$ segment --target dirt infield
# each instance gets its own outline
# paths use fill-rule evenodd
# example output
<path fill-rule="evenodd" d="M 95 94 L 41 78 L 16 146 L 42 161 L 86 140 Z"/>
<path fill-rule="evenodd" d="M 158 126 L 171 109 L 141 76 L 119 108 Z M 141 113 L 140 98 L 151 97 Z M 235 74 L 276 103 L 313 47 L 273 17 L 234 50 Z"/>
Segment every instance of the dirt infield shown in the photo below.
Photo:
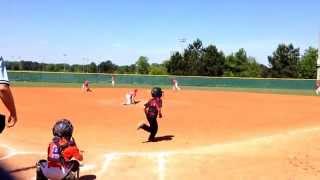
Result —
<path fill-rule="evenodd" d="M 137 100 L 141 100 L 137 105 L 123 106 L 124 96 L 128 89 L 122 88 L 104 88 L 96 89 L 91 93 L 84 93 L 76 88 L 25 88 L 19 87 L 13 89 L 19 116 L 19 121 L 15 128 L 5 130 L 0 137 L 0 162 L 18 179 L 34 179 L 36 171 L 33 167 L 38 159 L 46 157 L 45 153 L 51 137 L 51 128 L 56 119 L 65 118 L 71 119 L 75 127 L 74 136 L 79 147 L 85 151 L 84 155 L 85 159 L 81 171 L 82 179 L 142 179 L 140 178 L 161 180 L 170 179 L 269 179 L 320 179 L 320 154 L 319 135 L 320 130 L 319 111 L 320 100 L 318 97 L 237 92 L 207 91 L 185 90 L 178 92 L 166 90 L 164 96 L 163 119 L 159 120 L 158 142 L 152 143 L 143 143 L 147 138 L 148 134 L 136 130 L 137 124 L 145 119 L 143 111 L 143 105 L 148 99 L 150 95 L 149 89 L 139 89 Z M 1 104 L 1 112 L 6 110 Z"/>

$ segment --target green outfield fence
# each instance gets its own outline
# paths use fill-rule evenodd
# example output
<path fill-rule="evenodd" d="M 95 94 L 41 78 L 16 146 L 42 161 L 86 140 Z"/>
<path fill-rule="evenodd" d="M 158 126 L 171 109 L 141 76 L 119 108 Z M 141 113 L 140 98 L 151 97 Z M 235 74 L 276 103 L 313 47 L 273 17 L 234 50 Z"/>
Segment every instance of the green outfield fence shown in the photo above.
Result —
<path fill-rule="evenodd" d="M 148 85 L 171 86 L 171 81 L 173 77 L 175 77 L 178 81 L 180 86 L 206 87 L 210 87 L 233 88 L 231 87 L 240 88 L 248 88 L 271 89 L 280 89 L 303 90 L 309 90 L 314 88 L 315 80 L 313 79 L 277 79 L 247 78 L 236 78 L 214 77 L 185 76 L 163 76 L 140 75 L 129 75 L 115 74 L 116 84 L 125 85 Z M 56 83 L 81 83 L 85 80 L 89 80 L 89 82 L 97 84 L 106 85 L 110 85 L 111 81 L 111 74 L 80 73 L 61 73 L 43 72 L 13 71 L 9 71 L 8 74 L 10 81 L 23 82 L 33 82 Z"/>

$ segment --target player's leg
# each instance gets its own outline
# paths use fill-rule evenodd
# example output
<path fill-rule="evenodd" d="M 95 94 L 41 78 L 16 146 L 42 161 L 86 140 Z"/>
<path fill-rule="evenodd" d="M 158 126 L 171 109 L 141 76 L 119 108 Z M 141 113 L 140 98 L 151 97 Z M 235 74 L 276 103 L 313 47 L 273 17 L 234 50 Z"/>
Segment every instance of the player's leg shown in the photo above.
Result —
<path fill-rule="evenodd" d="M 125 105 L 130 105 L 131 103 L 131 96 L 128 92 L 128 94 L 126 94 L 125 99 Z"/>
<path fill-rule="evenodd" d="M 155 137 L 158 130 L 158 125 L 156 117 L 152 118 L 151 118 L 149 122 L 150 122 L 150 134 L 148 140 L 151 141 L 155 141 Z"/>
<path fill-rule="evenodd" d="M 130 104 L 134 104 L 133 101 L 133 96 L 131 96 L 130 99 Z"/>
<path fill-rule="evenodd" d="M 181 90 L 179 86 L 178 87 L 178 82 L 177 84 L 176 82 L 175 87 L 177 90 Z"/>
<path fill-rule="evenodd" d="M 46 162 L 42 162 L 40 165 L 40 171 L 39 176 L 40 175 L 39 179 L 42 180 L 47 180 L 44 178 L 51 179 L 63 179 L 70 171 L 70 169 L 68 169 L 61 167 L 48 167 L 48 165 L 47 160 Z M 41 177 L 41 172 L 42 173 L 43 177 Z"/>
<path fill-rule="evenodd" d="M 319 95 L 320 91 L 320 87 L 318 87 L 315 92 L 316 92 L 317 95 Z"/>
<path fill-rule="evenodd" d="M 138 126 L 137 130 L 142 129 L 148 132 L 150 132 L 150 126 L 149 126 L 144 123 L 139 123 Z"/>
<path fill-rule="evenodd" d="M 43 173 L 41 169 L 41 167 L 45 167 L 47 163 L 47 161 L 42 159 L 43 160 L 39 160 L 36 164 L 36 180 L 46 180 L 48 179 Z"/>
<path fill-rule="evenodd" d="M 66 180 L 72 180 L 79 179 L 80 165 L 80 163 L 79 162 L 75 160 L 72 160 L 68 163 L 72 163 L 71 164 L 70 170 L 63 179 Z"/>

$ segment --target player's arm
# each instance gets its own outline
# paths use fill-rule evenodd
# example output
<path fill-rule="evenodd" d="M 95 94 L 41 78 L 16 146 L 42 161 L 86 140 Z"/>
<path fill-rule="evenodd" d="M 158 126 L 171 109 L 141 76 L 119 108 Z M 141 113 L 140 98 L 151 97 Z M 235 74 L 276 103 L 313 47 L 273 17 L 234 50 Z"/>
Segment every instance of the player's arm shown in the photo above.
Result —
<path fill-rule="evenodd" d="M 80 161 L 84 160 L 83 159 L 83 156 L 81 152 L 78 150 L 78 151 L 75 155 L 74 153 L 74 158 Z"/>
<path fill-rule="evenodd" d="M 83 160 L 83 156 L 79 149 L 78 150 L 77 146 L 73 145 L 75 146 L 70 146 L 65 149 L 63 153 L 63 156 L 67 162 L 68 161 L 71 160 L 73 158 L 79 161 L 82 161 Z"/>
<path fill-rule="evenodd" d="M 149 102 L 143 105 L 145 106 L 144 109 L 145 115 L 149 114 L 148 113 Z"/>
<path fill-rule="evenodd" d="M 12 127 L 16 124 L 17 120 L 16 109 L 14 101 L 11 90 L 8 84 L 0 84 L 0 97 L 2 101 L 5 105 L 7 109 L 8 109 L 10 114 L 8 120 L 8 121 L 11 125 L 8 127 Z"/>
<path fill-rule="evenodd" d="M 162 118 L 162 114 L 161 109 L 160 107 L 158 111 L 159 111 L 159 118 Z"/>
<path fill-rule="evenodd" d="M 161 112 L 162 105 L 162 101 L 160 101 L 159 104 L 156 105 L 156 107 L 159 113 L 159 118 L 162 118 L 162 110 Z"/>

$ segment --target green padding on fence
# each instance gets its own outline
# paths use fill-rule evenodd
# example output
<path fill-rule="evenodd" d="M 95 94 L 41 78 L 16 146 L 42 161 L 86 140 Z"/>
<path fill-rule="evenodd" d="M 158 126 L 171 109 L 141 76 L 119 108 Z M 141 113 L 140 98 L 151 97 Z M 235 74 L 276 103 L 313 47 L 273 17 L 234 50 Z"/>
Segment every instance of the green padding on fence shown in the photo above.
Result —
<path fill-rule="evenodd" d="M 188 86 L 211 87 L 222 87 L 249 88 L 274 89 L 288 89 L 305 90 L 309 90 L 314 88 L 315 80 L 287 79 L 272 79 L 228 78 L 204 77 L 197 77 L 177 76 L 176 78 L 181 86 Z M 13 81 L 38 82 L 57 83 L 81 83 L 85 80 L 89 80 L 91 83 L 102 84 L 110 85 L 111 81 L 111 74 L 94 74 L 60 73 L 38 72 L 22 72 L 10 71 L 8 74 L 10 80 Z M 131 85 L 149 85 L 170 86 L 171 82 L 172 76 L 159 76 L 137 75 L 115 75 L 116 79 L 116 84 Z"/>

